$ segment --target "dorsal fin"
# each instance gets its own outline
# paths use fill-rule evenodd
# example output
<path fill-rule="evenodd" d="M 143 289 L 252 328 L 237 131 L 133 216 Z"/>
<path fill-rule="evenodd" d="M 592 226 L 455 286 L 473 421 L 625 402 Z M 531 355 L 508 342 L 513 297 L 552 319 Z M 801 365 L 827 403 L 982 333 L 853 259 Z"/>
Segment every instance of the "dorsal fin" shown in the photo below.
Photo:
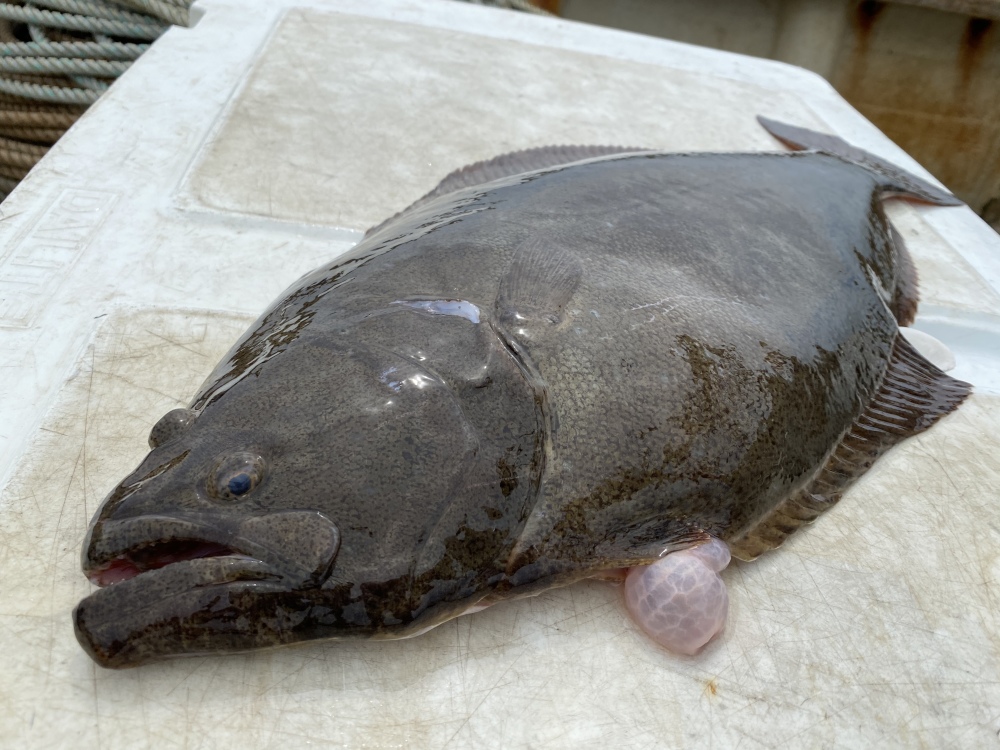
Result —
<path fill-rule="evenodd" d="M 752 560 L 764 552 L 777 547 L 798 528 L 812 521 L 839 501 L 844 491 L 869 469 L 877 458 L 906 438 L 923 432 L 960 405 L 972 389 L 970 385 L 946 375 L 917 352 L 902 335 L 897 335 L 883 381 L 875 396 L 852 424 L 808 486 L 792 495 L 751 528 L 728 542 L 733 555 L 743 560 Z"/>
<path fill-rule="evenodd" d="M 559 145 L 533 148 L 505 153 L 490 159 L 476 162 L 451 172 L 433 189 L 406 208 L 368 230 L 366 236 L 377 231 L 400 216 L 417 208 L 442 195 L 509 176 L 597 157 L 625 153 L 651 151 L 647 148 L 596 145 L 588 146 Z"/>
<path fill-rule="evenodd" d="M 815 150 L 834 155 L 865 168 L 879 177 L 883 191 L 898 193 L 937 205 L 963 205 L 962 201 L 950 193 L 904 170 L 882 158 L 850 144 L 837 136 L 821 133 L 758 116 L 757 121 L 776 138 L 795 150 Z"/>

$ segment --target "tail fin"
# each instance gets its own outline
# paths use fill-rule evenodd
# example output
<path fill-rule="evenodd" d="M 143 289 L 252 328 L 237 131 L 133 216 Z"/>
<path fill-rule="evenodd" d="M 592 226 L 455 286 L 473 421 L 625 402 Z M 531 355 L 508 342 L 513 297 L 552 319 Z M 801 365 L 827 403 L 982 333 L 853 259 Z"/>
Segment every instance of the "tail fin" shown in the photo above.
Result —
<path fill-rule="evenodd" d="M 963 205 L 963 202 L 948 192 L 918 177 L 875 155 L 853 146 L 837 136 L 825 134 L 758 116 L 757 121 L 776 138 L 796 150 L 812 149 L 831 154 L 866 168 L 881 178 L 883 187 L 886 191 L 897 192 L 913 198 L 937 205 L 952 206 Z"/>

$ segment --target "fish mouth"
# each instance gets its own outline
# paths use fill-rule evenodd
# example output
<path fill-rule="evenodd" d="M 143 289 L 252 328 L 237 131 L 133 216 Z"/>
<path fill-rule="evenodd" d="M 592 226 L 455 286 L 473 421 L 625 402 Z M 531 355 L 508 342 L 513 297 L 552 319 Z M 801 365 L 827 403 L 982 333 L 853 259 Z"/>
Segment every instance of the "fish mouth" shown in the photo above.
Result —
<path fill-rule="evenodd" d="M 303 510 L 247 515 L 219 512 L 206 512 L 182 515 L 150 515 L 115 521 L 103 521 L 92 525 L 85 540 L 82 566 L 85 574 L 91 582 L 103 588 L 136 578 L 149 572 L 201 559 L 227 557 L 234 561 L 255 562 L 255 572 L 262 565 L 294 589 L 320 586 L 329 575 L 340 546 L 340 535 L 336 525 L 320 512 Z"/>
<path fill-rule="evenodd" d="M 155 542 L 140 546 L 85 572 L 89 580 L 94 584 L 103 588 L 131 579 L 151 570 L 157 570 L 169 565 L 211 557 L 233 556 L 245 559 L 251 559 L 224 545 L 191 539 L 189 540 L 174 540 Z"/>
<path fill-rule="evenodd" d="M 289 622 L 288 612 L 308 610 L 331 572 L 341 542 L 336 525 L 317 511 L 282 511 L 251 516 L 212 512 L 178 516 L 147 516 L 94 523 L 84 544 L 83 571 L 100 588 L 80 602 L 73 614 L 77 640 L 98 664 L 111 668 L 126 667 L 172 655 L 245 650 L 300 640 L 301 623 Z"/>

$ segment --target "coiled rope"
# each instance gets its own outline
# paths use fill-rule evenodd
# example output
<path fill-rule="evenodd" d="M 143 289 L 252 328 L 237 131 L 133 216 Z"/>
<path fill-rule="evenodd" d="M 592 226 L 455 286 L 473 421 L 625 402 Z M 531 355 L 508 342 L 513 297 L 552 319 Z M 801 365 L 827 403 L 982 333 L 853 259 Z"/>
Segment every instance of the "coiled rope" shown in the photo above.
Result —
<path fill-rule="evenodd" d="M 74 122 L 171 24 L 188 26 L 192 0 L 0 0 L 0 198 L 4 198 Z"/>
<path fill-rule="evenodd" d="M 56 141 L 170 25 L 189 26 L 191 0 L 0 0 L 0 200 L 4 199 Z M 529 0 L 464 0 L 476 4 L 547 14 Z"/>

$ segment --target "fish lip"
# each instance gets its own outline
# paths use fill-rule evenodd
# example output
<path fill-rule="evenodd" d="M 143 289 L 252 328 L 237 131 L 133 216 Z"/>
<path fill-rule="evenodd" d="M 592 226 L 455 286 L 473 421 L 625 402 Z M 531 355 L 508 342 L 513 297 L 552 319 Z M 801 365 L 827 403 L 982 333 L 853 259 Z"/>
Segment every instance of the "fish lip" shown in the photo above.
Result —
<path fill-rule="evenodd" d="M 224 545 L 204 542 L 196 539 L 171 539 L 140 544 L 124 552 L 99 566 L 83 570 L 91 583 L 101 588 L 106 588 L 147 574 L 168 567 L 208 558 L 226 558 L 247 560 L 265 564 L 261 560 L 236 552 Z M 158 548 L 164 548 L 163 556 L 159 559 L 154 556 L 151 562 L 147 562 L 148 554 Z M 177 558 L 164 562 L 162 557 Z"/>
<path fill-rule="evenodd" d="M 95 524 L 89 530 L 85 543 L 82 564 L 83 572 L 91 582 L 102 588 L 139 577 L 152 571 L 206 557 L 226 557 L 239 556 L 250 559 L 256 559 L 254 555 L 240 549 L 232 531 L 205 519 L 157 514 Z M 162 546 L 168 555 L 170 545 L 188 545 L 205 544 L 207 554 L 196 554 L 165 564 L 159 564 L 154 560 L 151 565 L 140 560 L 150 551 Z M 116 581 L 104 581 L 101 576 L 118 563 L 132 563 L 138 570 L 133 574 Z M 149 527 L 160 527 L 163 531 L 158 535 L 148 534 Z"/>
<path fill-rule="evenodd" d="M 321 585 L 330 574 L 339 549 L 340 538 L 337 526 L 318 511 L 281 511 L 257 514 L 220 511 L 201 511 L 192 513 L 143 515 L 119 520 L 106 520 L 91 525 L 83 546 L 82 565 L 84 574 L 94 583 L 103 587 L 142 577 L 153 571 L 201 559 L 227 558 L 244 559 L 265 567 L 275 577 L 286 581 L 290 588 L 306 588 Z M 292 547 L 283 543 L 281 532 L 301 532 L 309 543 Z"/>
<path fill-rule="evenodd" d="M 238 554 L 227 554 L 209 555 L 171 562 L 163 566 L 147 569 L 127 578 L 110 583 L 103 584 L 90 580 L 99 588 L 81 600 L 81 604 L 97 597 L 108 595 L 113 590 L 115 595 L 124 595 L 125 590 L 137 586 L 147 585 L 151 579 L 169 576 L 180 577 L 201 566 L 206 562 L 214 562 L 229 569 L 217 579 L 207 579 L 196 584 L 194 588 L 222 587 L 260 580 L 281 581 L 283 576 L 262 560 Z M 182 592 L 175 592 L 170 596 L 175 596 Z"/>

